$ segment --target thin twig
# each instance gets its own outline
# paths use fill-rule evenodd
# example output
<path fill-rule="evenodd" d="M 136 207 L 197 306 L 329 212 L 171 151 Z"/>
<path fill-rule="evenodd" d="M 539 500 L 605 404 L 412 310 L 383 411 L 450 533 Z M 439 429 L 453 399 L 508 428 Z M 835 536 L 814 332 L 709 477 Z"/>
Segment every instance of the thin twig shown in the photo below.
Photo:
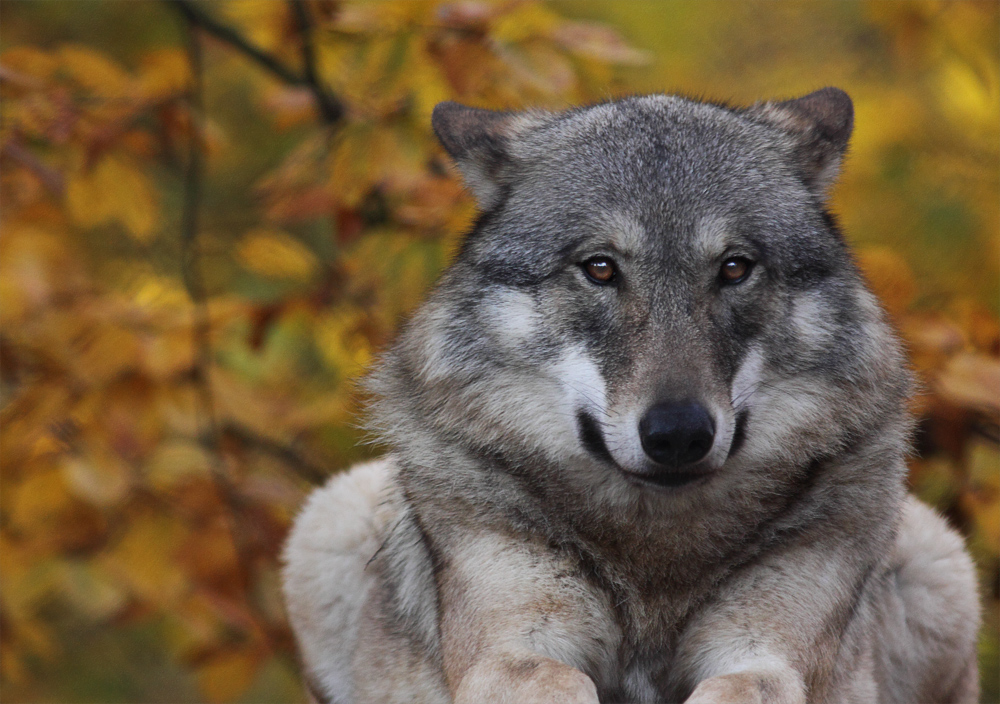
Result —
<path fill-rule="evenodd" d="M 274 75 L 290 85 L 307 87 L 312 93 L 324 122 L 333 125 L 343 117 L 344 111 L 342 103 L 321 84 L 316 74 L 315 55 L 311 37 L 311 25 L 305 7 L 293 8 L 303 39 L 303 57 L 307 57 L 302 74 L 297 72 L 272 55 L 255 45 L 233 28 L 220 22 L 189 0 L 165 0 L 177 9 L 190 25 L 199 28 L 243 54 Z"/>
<path fill-rule="evenodd" d="M 65 188 L 65 181 L 61 174 L 56 170 L 48 166 L 15 139 L 11 139 L 0 147 L 0 156 L 5 156 L 17 162 L 35 174 L 45 187 L 57 196 L 62 196 Z"/>
<path fill-rule="evenodd" d="M 240 525 L 242 502 L 227 473 L 211 380 L 212 355 L 207 291 L 199 259 L 198 236 L 204 166 L 202 137 L 203 119 L 202 56 L 200 38 L 194 26 L 189 21 L 187 50 L 191 73 L 191 83 L 188 95 L 189 108 L 191 112 L 189 150 L 184 177 L 184 198 L 181 228 L 181 265 L 184 282 L 193 306 L 192 319 L 194 353 L 193 380 L 198 399 L 198 410 L 201 442 L 211 459 L 211 475 L 220 499 L 228 510 L 229 529 L 235 552 L 243 569 L 240 576 L 245 582 L 241 585 L 245 590 L 248 585 L 246 581 L 252 568 L 251 553 Z"/>
<path fill-rule="evenodd" d="M 278 459 L 295 472 L 299 477 L 313 485 L 321 485 L 330 477 L 331 473 L 321 465 L 305 457 L 293 447 L 274 439 L 259 434 L 241 425 L 229 422 L 223 425 L 222 430 L 223 435 L 236 439 L 244 446 Z"/>
<path fill-rule="evenodd" d="M 314 94 L 319 109 L 325 121 L 330 124 L 335 123 L 340 120 L 344 112 L 342 104 L 332 96 L 322 84 L 317 73 L 315 48 L 313 42 L 313 26 L 304 0 L 290 0 L 289 4 L 296 21 L 300 36 L 303 68 L 303 78 Z"/>

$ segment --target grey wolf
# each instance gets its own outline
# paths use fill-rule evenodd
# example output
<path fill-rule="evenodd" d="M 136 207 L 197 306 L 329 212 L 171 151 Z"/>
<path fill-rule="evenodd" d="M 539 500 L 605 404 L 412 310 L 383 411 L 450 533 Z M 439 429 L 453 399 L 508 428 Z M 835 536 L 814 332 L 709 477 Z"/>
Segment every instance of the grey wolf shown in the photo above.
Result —
<path fill-rule="evenodd" d="M 845 92 L 830 87 L 800 98 L 737 108 L 661 95 L 631 98 L 562 112 L 492 112 L 445 102 L 434 110 L 432 125 L 474 194 L 482 213 L 454 261 L 371 375 L 373 423 L 392 453 L 335 478 L 310 498 L 287 543 L 285 585 L 289 611 L 316 699 L 337 702 L 668 702 L 707 703 L 974 702 L 978 695 L 975 643 L 979 614 L 973 567 L 957 534 L 905 490 L 911 380 L 900 345 L 860 274 L 825 202 L 853 130 L 853 105 Z"/>

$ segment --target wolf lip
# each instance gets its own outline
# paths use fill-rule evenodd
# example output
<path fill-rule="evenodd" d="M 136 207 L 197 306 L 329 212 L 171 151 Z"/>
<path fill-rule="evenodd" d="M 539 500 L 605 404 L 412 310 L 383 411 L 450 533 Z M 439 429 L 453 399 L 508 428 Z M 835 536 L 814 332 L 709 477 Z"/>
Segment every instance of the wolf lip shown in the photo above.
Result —
<path fill-rule="evenodd" d="M 711 476 L 711 472 L 707 471 L 681 472 L 668 471 L 648 474 L 628 471 L 621 469 L 622 473 L 632 482 L 641 486 L 654 487 L 660 489 L 671 489 L 686 486 Z"/>

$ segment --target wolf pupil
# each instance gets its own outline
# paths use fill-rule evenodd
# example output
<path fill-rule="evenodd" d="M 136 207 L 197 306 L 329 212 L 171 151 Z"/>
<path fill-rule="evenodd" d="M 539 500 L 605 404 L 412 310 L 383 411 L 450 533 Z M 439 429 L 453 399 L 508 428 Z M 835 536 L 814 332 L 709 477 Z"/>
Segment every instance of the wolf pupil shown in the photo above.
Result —
<path fill-rule="evenodd" d="M 729 284 L 739 283 L 745 279 L 751 269 L 752 263 L 744 257 L 734 257 L 724 261 L 720 270 L 720 276 L 723 282 Z"/>
<path fill-rule="evenodd" d="M 609 257 L 594 257 L 582 263 L 586 276 L 596 283 L 602 284 L 609 283 L 614 279 L 616 272 L 615 264 Z"/>

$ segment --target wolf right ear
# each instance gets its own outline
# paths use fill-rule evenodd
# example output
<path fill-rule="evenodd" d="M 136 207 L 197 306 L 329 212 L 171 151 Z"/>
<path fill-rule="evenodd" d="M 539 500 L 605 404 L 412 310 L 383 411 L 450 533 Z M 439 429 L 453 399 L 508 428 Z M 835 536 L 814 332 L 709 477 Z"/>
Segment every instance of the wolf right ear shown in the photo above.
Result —
<path fill-rule="evenodd" d="M 509 143 L 520 114 L 511 112 L 501 112 L 470 107 L 453 102 L 442 102 L 435 106 L 432 115 L 432 126 L 443 147 L 455 160 L 469 189 L 473 192 L 481 208 L 485 210 L 492 206 L 499 197 L 503 167 L 509 163 Z"/>
<path fill-rule="evenodd" d="M 793 152 L 797 167 L 807 186 L 823 196 L 835 180 L 853 128 L 853 104 L 846 92 L 834 87 L 827 87 L 799 98 L 785 101 L 760 103 L 749 108 L 746 114 L 779 128 L 794 139 Z"/>

